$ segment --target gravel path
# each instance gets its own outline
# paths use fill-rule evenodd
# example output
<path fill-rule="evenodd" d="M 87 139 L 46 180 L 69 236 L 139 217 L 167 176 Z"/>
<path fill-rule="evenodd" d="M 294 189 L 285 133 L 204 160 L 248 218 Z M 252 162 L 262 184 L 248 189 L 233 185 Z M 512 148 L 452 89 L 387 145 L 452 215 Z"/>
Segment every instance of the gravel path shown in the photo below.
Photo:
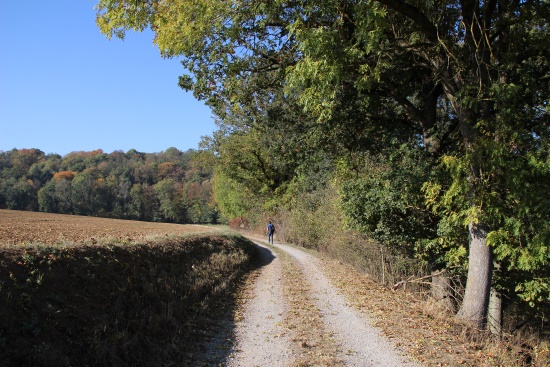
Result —
<path fill-rule="evenodd" d="M 281 266 L 279 260 L 272 251 L 258 243 L 259 254 L 264 265 L 255 283 L 250 299 L 245 305 L 243 311 L 243 320 L 237 323 L 235 335 L 237 342 L 236 348 L 230 356 L 227 366 L 236 367 L 271 366 L 276 367 L 288 366 L 292 360 L 291 346 L 283 326 L 286 306 L 281 287 Z"/>
<path fill-rule="evenodd" d="M 313 292 L 311 296 L 323 317 L 326 328 L 334 333 L 335 340 L 341 352 L 340 357 L 345 366 L 384 366 L 391 367 L 395 366 L 412 367 L 416 365 L 399 354 L 389 341 L 382 337 L 379 330 L 370 325 L 369 320 L 349 305 L 345 298 L 333 287 L 328 279 L 321 271 L 316 258 L 304 252 L 293 247 L 281 244 L 275 244 L 274 246 L 286 252 L 298 261 L 307 277 L 307 281 L 311 284 Z"/>
<path fill-rule="evenodd" d="M 285 328 L 284 322 L 288 308 L 282 288 L 283 278 L 280 260 L 273 251 L 261 244 L 257 238 L 251 238 L 259 247 L 261 257 L 264 264 L 248 295 L 248 299 L 242 307 L 242 319 L 234 325 L 232 349 L 226 354 L 225 361 L 218 361 L 217 366 L 240 367 L 275 366 L 295 366 L 293 351 L 297 346 L 292 344 L 291 332 Z M 339 352 L 338 358 L 343 366 L 362 367 L 380 366 L 389 367 L 413 367 L 418 366 L 405 357 L 371 325 L 368 319 L 358 311 L 350 306 L 346 300 L 322 272 L 317 258 L 291 246 L 275 243 L 275 248 L 288 254 L 287 261 L 294 261 L 304 274 L 304 281 L 310 284 L 311 290 L 307 296 L 319 311 L 322 317 L 324 328 L 330 332 Z"/>

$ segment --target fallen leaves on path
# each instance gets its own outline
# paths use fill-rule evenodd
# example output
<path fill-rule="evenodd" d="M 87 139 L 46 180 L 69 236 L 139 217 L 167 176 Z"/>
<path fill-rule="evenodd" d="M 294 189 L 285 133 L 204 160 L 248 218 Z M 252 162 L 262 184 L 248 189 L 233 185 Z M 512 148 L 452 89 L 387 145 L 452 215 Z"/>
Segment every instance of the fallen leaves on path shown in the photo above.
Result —
<path fill-rule="evenodd" d="M 333 341 L 332 334 L 326 331 L 320 312 L 309 297 L 310 291 L 310 287 L 304 280 L 304 276 L 301 270 L 285 252 L 280 250 L 275 250 L 278 256 L 281 260 L 284 276 L 284 291 L 290 306 L 285 323 L 292 337 L 292 341 L 295 347 L 296 361 L 294 366 L 299 367 L 313 366 L 324 367 L 343 367 L 342 362 L 338 358 L 338 349 Z"/>

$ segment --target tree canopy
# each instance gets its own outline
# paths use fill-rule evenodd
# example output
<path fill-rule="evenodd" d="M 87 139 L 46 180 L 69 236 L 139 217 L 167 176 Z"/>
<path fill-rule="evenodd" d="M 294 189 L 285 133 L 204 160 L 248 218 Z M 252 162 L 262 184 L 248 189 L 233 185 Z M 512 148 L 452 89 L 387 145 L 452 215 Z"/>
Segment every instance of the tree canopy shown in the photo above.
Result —
<path fill-rule="evenodd" d="M 155 42 L 163 57 L 180 57 L 185 70 L 179 85 L 210 105 L 224 127 L 214 139 L 221 164 L 218 172 L 233 182 L 219 187 L 229 191 L 247 189 L 257 193 L 280 193 L 290 206 L 298 183 L 304 183 L 304 172 L 314 175 L 307 163 L 340 162 L 348 155 L 374 158 L 379 174 L 371 175 L 351 160 L 333 171 L 345 181 L 341 187 L 348 222 L 363 231 L 376 233 L 385 242 L 407 241 L 419 252 L 469 253 L 468 283 L 459 316 L 481 325 L 484 321 L 491 288 L 517 296 L 532 304 L 550 301 L 549 249 L 550 238 L 549 155 L 550 36 L 548 30 L 550 3 L 545 0 L 431 1 L 401 0 L 245 1 L 127 0 L 99 0 L 97 23 L 104 34 L 123 38 L 126 31 L 150 28 L 155 32 Z M 418 161 L 418 167 L 411 167 L 405 158 L 398 164 L 395 152 L 401 150 Z M 417 225 L 427 226 L 426 231 L 409 231 Z M 349 185 L 353 173 L 364 178 Z M 499 277 L 493 278 L 493 264 L 499 267 Z M 377 208 L 375 212 L 366 213 L 364 207 Z"/>

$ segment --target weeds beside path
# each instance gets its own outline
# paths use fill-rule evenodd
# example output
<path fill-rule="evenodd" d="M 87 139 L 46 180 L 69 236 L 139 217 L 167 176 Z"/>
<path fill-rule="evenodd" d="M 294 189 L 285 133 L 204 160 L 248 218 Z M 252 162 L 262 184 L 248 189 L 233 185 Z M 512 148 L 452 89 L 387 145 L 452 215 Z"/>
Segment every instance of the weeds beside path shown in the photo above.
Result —
<path fill-rule="evenodd" d="M 537 343 L 531 343 L 519 334 L 515 336 L 509 335 L 500 340 L 461 323 L 435 305 L 422 294 L 391 290 L 380 285 L 352 267 L 339 261 L 325 257 L 315 252 L 275 243 L 275 251 L 293 254 L 294 263 L 301 271 L 301 280 L 312 279 L 314 291 L 308 291 L 310 297 L 319 293 L 319 285 L 325 281 L 318 281 L 323 277 L 327 277 L 337 294 L 330 294 L 330 291 L 321 290 L 321 294 L 328 294 L 327 300 L 329 308 L 324 311 L 318 300 L 315 304 L 323 315 L 325 331 L 336 334 L 328 337 L 336 342 L 338 350 L 348 352 L 338 356 L 338 362 L 348 366 L 353 364 L 348 358 L 348 354 L 355 355 L 355 349 L 338 343 L 338 331 L 330 327 L 331 322 L 334 326 L 345 325 L 340 332 L 346 334 L 354 332 L 357 326 L 341 316 L 347 311 L 330 311 L 339 301 L 339 295 L 345 296 L 346 302 L 368 319 L 392 345 L 407 354 L 420 365 L 433 367 L 450 366 L 490 367 L 497 366 L 524 366 L 537 367 L 548 366 L 549 354 L 548 344 L 540 343 L 538 348 L 529 349 Z M 359 345 L 372 342 L 362 336 L 358 336 Z M 389 365 L 387 359 L 383 362 L 379 360 L 370 365 Z M 326 364 L 314 363 L 308 365 L 318 365 L 335 366 L 340 364 Z M 330 322 L 331 313 L 340 315 Z M 375 348 L 377 358 L 380 354 L 379 348 Z M 302 259 L 307 252 L 306 260 Z"/>

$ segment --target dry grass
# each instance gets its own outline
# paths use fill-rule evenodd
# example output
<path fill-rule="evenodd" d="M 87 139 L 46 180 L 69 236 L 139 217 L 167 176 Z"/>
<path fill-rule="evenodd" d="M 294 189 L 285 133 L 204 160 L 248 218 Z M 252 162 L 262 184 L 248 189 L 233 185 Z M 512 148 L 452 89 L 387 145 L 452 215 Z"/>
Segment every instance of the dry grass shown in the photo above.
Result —
<path fill-rule="evenodd" d="M 156 366 L 191 365 L 194 353 L 210 329 L 226 310 L 235 308 L 235 287 L 249 269 L 254 249 L 252 243 L 238 235 L 216 231 L 204 234 L 178 235 L 157 228 L 159 238 L 140 241 L 115 240 L 125 228 L 120 224 L 128 222 L 102 219 L 101 225 L 115 230 L 112 237 L 106 229 L 100 236 L 91 225 L 86 237 L 96 241 L 42 245 L 49 242 L 38 240 L 39 245 L 31 244 L 4 245 L 0 248 L 0 360 L 7 365 L 28 366 L 61 366 L 78 365 L 101 366 Z M 70 233 L 75 217 L 49 219 L 46 223 L 65 223 L 63 233 Z M 135 227 L 131 235 L 149 239 L 151 233 L 144 229 L 153 224 L 140 223 L 142 231 Z M 79 223 L 75 232 L 85 231 L 85 224 Z"/>
<path fill-rule="evenodd" d="M 345 295 L 354 306 L 372 318 L 376 326 L 382 330 L 383 334 L 425 366 L 470 366 L 474 367 L 511 366 L 550 367 L 549 344 L 519 336 L 499 340 L 460 323 L 436 304 L 428 300 L 422 295 L 401 291 L 392 291 L 373 281 L 367 276 L 358 272 L 352 267 L 335 260 L 324 258 L 323 261 L 325 273 L 331 280 Z"/>

